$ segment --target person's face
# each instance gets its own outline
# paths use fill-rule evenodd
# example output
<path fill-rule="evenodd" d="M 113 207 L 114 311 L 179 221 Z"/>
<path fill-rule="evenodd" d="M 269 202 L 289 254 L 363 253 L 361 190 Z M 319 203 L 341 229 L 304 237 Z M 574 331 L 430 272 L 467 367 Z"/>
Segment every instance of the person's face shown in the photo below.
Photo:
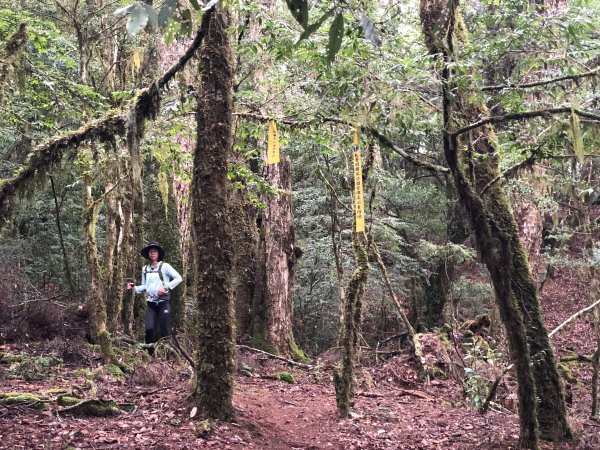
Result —
<path fill-rule="evenodd" d="M 149 257 L 151 261 L 155 261 L 158 259 L 159 253 L 157 249 L 155 248 L 151 248 L 148 252 Z"/>

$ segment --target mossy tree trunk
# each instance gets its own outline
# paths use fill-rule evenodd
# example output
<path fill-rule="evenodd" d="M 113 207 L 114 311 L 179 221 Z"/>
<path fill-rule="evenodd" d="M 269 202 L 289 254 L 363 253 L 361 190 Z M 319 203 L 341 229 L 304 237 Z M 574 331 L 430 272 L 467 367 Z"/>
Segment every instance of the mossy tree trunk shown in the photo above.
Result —
<path fill-rule="evenodd" d="M 486 191 L 482 201 L 502 233 L 506 235 L 508 242 L 508 250 L 511 254 L 510 269 L 511 293 L 523 317 L 532 361 L 532 370 L 536 386 L 536 393 L 539 399 L 537 413 L 537 417 L 541 438 L 557 442 L 573 436 L 568 424 L 565 400 L 554 354 L 542 316 L 536 283 L 533 278 L 526 251 L 522 243 L 506 191 L 501 183 L 495 183 Z M 480 133 L 474 132 L 472 138 L 475 154 L 484 157 L 474 158 L 475 188 L 478 192 L 500 174 L 495 135 L 493 129 L 486 127 Z M 476 108 L 477 118 L 485 117 L 488 111 L 485 107 Z M 473 114 L 468 120 L 475 120 L 475 114 Z"/>
<path fill-rule="evenodd" d="M 239 336 L 249 335 L 252 315 L 251 314 L 255 290 L 256 274 L 256 262 L 258 242 L 258 229 L 256 225 L 257 213 L 256 207 L 249 201 L 246 189 L 229 189 L 230 220 L 231 230 L 235 250 L 233 264 L 233 288 L 235 301 L 236 325 Z M 237 157 L 235 163 L 244 164 Z"/>
<path fill-rule="evenodd" d="M 118 163 L 116 155 L 111 153 L 108 158 L 106 172 L 107 180 L 105 188 L 105 198 L 104 198 L 106 222 L 105 227 L 105 233 L 106 237 L 103 251 L 102 272 L 102 277 L 103 290 L 106 301 L 107 329 L 112 333 L 116 332 L 121 307 L 120 300 L 120 292 L 115 284 L 115 271 L 114 271 L 116 247 L 117 247 L 119 230 L 118 195 L 119 182 L 118 175 Z"/>
<path fill-rule="evenodd" d="M 98 257 L 98 253 L 96 239 L 96 227 L 98 215 L 98 204 L 94 199 L 92 195 L 92 181 L 91 169 L 85 177 L 85 187 L 83 203 L 84 213 L 84 226 L 86 230 L 86 255 L 88 266 L 90 273 L 90 285 L 87 302 L 89 310 L 91 313 L 94 335 L 100 347 L 101 351 L 102 363 L 107 365 L 113 358 L 112 346 L 109 332 L 107 328 L 107 315 L 105 302 L 104 289 L 102 282 L 102 269 Z"/>
<path fill-rule="evenodd" d="M 293 221 L 291 193 L 291 163 L 287 157 L 277 164 L 265 165 L 263 173 L 265 178 L 274 188 L 282 190 L 275 198 L 269 199 L 262 219 L 257 260 L 256 282 L 251 325 L 251 345 L 269 351 L 288 357 L 303 359 L 303 356 L 295 344 L 292 331 L 293 291 L 297 261 L 301 251 L 295 246 L 295 235 Z"/>
<path fill-rule="evenodd" d="M 235 350 L 233 301 L 231 287 L 232 253 L 232 240 L 228 225 L 227 164 L 232 145 L 232 87 L 233 75 L 231 59 L 231 47 L 228 31 L 230 12 L 219 5 L 204 13 L 201 26 L 205 31 L 205 37 L 199 53 L 200 63 L 200 84 L 197 90 L 197 122 L 198 132 L 191 187 L 192 207 L 192 230 L 194 239 L 195 281 L 198 315 L 197 326 L 198 342 L 196 368 L 196 380 L 193 397 L 203 414 L 214 419 L 228 419 L 232 416 L 233 379 Z"/>
<path fill-rule="evenodd" d="M 592 366 L 591 395 L 592 399 L 591 412 L 591 417 L 598 417 L 598 383 L 600 359 L 600 304 L 594 308 L 594 326 L 596 345 L 596 349 L 592 358 Z M 592 303 L 597 301 L 600 293 L 600 272 L 597 267 L 592 266 L 590 270 L 590 284 L 589 301 Z"/>
<path fill-rule="evenodd" d="M 447 162 L 453 176 L 459 198 L 467 213 L 474 232 L 476 244 L 482 260 L 490 272 L 502 321 L 506 329 L 511 356 L 515 363 L 518 385 L 520 432 L 519 445 L 524 448 L 538 448 L 538 432 L 536 394 L 536 387 L 530 365 L 531 362 L 523 318 L 513 294 L 513 285 L 511 281 L 513 262 L 513 243 L 515 236 L 498 221 L 491 210 L 482 200 L 464 171 L 465 162 L 465 145 L 460 146 L 456 137 L 450 134 L 451 127 L 457 121 L 465 118 L 455 116 L 456 102 L 466 98 L 466 94 L 458 92 L 453 84 L 451 66 L 455 62 L 454 46 L 460 39 L 459 29 L 465 35 L 464 24 L 458 10 L 458 2 L 454 0 L 421 0 L 420 13 L 426 44 L 431 54 L 440 56 L 443 65 L 441 73 L 444 122 L 443 127 L 444 151 Z M 474 131 L 469 137 L 469 142 L 476 142 L 485 158 L 497 158 L 497 154 L 493 153 L 495 138 L 492 127 L 487 126 Z M 497 205 L 502 208 L 508 205 Z"/>
<path fill-rule="evenodd" d="M 368 243 L 362 241 L 358 233 L 353 232 L 353 250 L 356 263 L 356 268 L 348 284 L 346 292 L 342 339 L 340 343 L 342 352 L 342 366 L 334 371 L 334 379 L 336 394 L 336 401 L 339 415 L 344 418 L 348 417 L 350 408 L 353 404 L 354 390 L 354 369 L 356 364 L 358 349 L 358 341 L 360 330 L 362 314 L 362 300 L 369 273 L 368 252 Z"/>

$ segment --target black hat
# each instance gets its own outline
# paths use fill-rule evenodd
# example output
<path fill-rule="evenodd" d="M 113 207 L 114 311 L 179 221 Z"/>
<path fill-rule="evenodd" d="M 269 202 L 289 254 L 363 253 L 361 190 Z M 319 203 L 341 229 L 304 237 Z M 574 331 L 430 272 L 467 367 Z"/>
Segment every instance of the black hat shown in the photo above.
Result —
<path fill-rule="evenodd" d="M 153 248 L 157 249 L 159 254 L 158 259 L 158 261 L 162 261 L 164 259 L 165 255 L 165 250 L 161 247 L 159 243 L 152 241 L 151 240 L 140 252 L 141 256 L 147 259 L 151 259 L 149 257 L 149 250 Z"/>

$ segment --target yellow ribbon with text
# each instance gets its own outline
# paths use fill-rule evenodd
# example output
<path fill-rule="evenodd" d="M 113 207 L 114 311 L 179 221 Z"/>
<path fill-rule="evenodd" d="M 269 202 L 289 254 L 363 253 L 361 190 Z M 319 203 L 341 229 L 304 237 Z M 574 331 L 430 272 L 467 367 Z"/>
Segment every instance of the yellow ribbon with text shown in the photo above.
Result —
<path fill-rule="evenodd" d="M 279 139 L 275 121 L 270 119 L 268 127 L 268 137 L 267 160 L 267 164 L 275 164 L 280 162 L 280 150 Z"/>
<path fill-rule="evenodd" d="M 364 201 L 363 194 L 361 157 L 358 143 L 358 130 L 356 126 L 354 128 L 353 148 L 354 186 L 354 203 L 355 225 L 355 232 L 365 232 L 364 207 Z"/>

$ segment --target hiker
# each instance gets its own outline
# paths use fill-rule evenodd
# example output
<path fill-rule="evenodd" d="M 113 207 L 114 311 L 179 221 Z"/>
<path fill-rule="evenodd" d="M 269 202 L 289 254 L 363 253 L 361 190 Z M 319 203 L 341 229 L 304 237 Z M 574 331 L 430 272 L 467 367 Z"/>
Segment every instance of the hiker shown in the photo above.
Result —
<path fill-rule="evenodd" d="M 156 342 L 154 334 L 154 328 L 157 318 L 159 323 L 161 339 L 162 338 L 170 335 L 170 315 L 171 311 L 170 302 L 170 291 L 176 287 L 182 280 L 181 275 L 169 264 L 163 261 L 165 256 L 165 250 L 156 242 L 149 242 L 139 253 L 151 262 L 143 267 L 141 285 L 135 287 L 133 282 L 127 283 L 127 290 L 133 289 L 137 295 L 146 292 L 147 298 L 147 305 L 144 318 L 145 326 L 145 343 L 150 344 Z M 148 351 L 152 356 L 155 350 L 152 346 Z"/>

